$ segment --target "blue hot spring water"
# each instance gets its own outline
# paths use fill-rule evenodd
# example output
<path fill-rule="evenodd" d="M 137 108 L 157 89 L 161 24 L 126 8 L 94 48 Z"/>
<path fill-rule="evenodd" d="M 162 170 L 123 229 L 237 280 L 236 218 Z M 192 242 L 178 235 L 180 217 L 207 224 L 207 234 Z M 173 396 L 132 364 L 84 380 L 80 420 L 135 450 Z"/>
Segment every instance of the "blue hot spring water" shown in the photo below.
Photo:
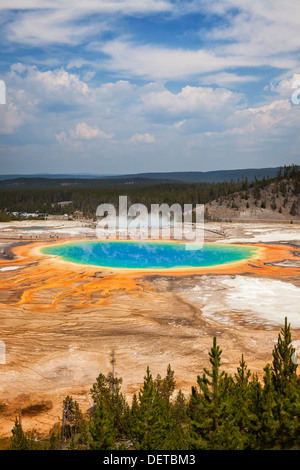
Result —
<path fill-rule="evenodd" d="M 63 244 L 44 247 L 41 252 L 48 255 L 55 255 L 66 261 L 81 264 L 115 268 L 138 269 L 160 269 L 198 267 L 204 267 L 223 264 L 248 259 L 254 256 L 258 249 L 247 246 L 238 245 L 204 244 L 200 249 L 187 250 L 185 244 L 169 241 L 165 242 L 161 241 L 142 241 L 94 240 L 92 241 L 80 241 L 68 242 Z"/>

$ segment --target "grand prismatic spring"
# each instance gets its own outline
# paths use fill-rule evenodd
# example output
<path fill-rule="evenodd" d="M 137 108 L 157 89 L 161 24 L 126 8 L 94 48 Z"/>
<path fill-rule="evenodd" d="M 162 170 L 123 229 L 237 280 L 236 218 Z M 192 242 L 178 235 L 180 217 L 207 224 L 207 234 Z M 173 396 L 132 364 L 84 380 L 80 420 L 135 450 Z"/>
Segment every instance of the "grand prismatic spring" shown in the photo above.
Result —
<path fill-rule="evenodd" d="M 227 245 L 205 244 L 194 249 L 188 249 L 189 245 L 183 243 L 167 242 L 115 241 L 84 241 L 70 242 L 60 245 L 56 245 L 43 248 L 40 252 L 50 255 L 55 255 L 66 261 L 82 264 L 124 269 L 164 269 L 177 268 L 200 267 L 219 265 L 251 258 L 258 250 L 249 246 L 233 245 Z"/>

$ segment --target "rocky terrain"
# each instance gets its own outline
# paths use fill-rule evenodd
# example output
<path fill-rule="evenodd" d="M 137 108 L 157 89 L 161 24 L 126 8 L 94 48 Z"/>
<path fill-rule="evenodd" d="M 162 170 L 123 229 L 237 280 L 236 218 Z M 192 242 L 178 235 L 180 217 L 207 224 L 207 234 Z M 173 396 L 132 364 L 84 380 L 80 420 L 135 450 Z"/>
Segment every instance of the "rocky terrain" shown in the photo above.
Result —
<path fill-rule="evenodd" d="M 215 220 L 228 221 L 232 220 L 251 221 L 268 221 L 300 223 L 300 196 L 293 191 L 293 187 L 289 186 L 287 181 L 280 185 L 278 182 L 273 182 L 264 188 L 255 189 L 255 187 L 211 202 L 206 205 L 206 215 L 208 220 Z"/>

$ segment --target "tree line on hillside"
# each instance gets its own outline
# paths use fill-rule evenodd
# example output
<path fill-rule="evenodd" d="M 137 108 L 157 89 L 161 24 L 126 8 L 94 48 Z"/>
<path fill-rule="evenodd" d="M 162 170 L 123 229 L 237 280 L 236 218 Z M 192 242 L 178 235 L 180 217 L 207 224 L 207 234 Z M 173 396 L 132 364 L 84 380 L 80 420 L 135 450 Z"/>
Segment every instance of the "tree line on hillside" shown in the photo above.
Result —
<path fill-rule="evenodd" d="M 160 204 L 165 203 L 171 205 L 175 203 L 183 204 L 206 204 L 214 200 L 227 199 L 237 193 L 243 198 L 247 198 L 250 192 L 254 194 L 255 200 L 259 202 L 261 190 L 271 183 L 275 183 L 276 187 L 275 191 L 296 196 L 300 195 L 300 172 L 297 164 L 280 168 L 275 178 L 264 178 L 260 180 L 256 179 L 250 182 L 246 178 L 220 183 L 159 183 L 143 185 L 115 184 L 94 186 L 75 187 L 71 186 L 52 188 L 8 189 L 0 190 L 0 221 L 6 221 L 12 212 L 26 212 L 31 213 L 38 212 L 46 214 L 60 215 L 64 214 L 73 215 L 77 210 L 85 217 L 94 217 L 98 206 L 103 203 L 113 203 L 117 208 L 120 195 L 127 195 L 129 205 L 136 203 L 144 204 L 149 210 L 152 204 Z M 63 201 L 70 201 L 68 205 L 59 205 Z M 294 208 L 295 214 L 297 210 L 296 204 Z"/>
<path fill-rule="evenodd" d="M 79 450 L 234 450 L 300 449 L 300 379 L 297 375 L 297 356 L 292 344 L 290 327 L 286 318 L 272 353 L 272 363 L 265 366 L 263 380 L 259 380 L 258 375 L 249 370 L 242 355 L 236 374 L 231 375 L 222 369 L 222 353 L 215 336 L 209 355 L 210 367 L 203 369 L 202 375 L 197 375 L 197 380 L 188 397 L 180 390 L 175 393 L 176 383 L 174 371 L 168 366 L 165 377 L 153 377 L 148 366 L 143 385 L 129 404 L 121 390 L 122 379 L 116 376 L 114 353 L 111 360 L 112 370 L 106 375 L 100 373 L 90 391 L 93 404 L 87 414 L 83 413 L 78 404 L 70 395 L 66 397 L 63 404 L 63 418 L 60 430 L 53 430 L 46 441 L 40 441 L 34 433 L 25 433 L 17 417 L 12 432 L 10 450 L 34 449 L 56 450 L 62 449 Z"/>
<path fill-rule="evenodd" d="M 256 206 L 265 209 L 276 211 L 280 214 L 284 213 L 294 216 L 299 215 L 300 203 L 300 174 L 298 166 L 293 165 L 284 167 L 279 169 L 275 177 L 271 178 L 263 178 L 259 181 L 256 177 L 253 182 L 249 184 L 247 180 L 241 181 L 241 188 L 237 191 L 232 193 L 227 196 L 222 196 L 215 201 L 218 205 L 214 204 L 214 208 L 222 208 L 239 210 L 252 209 Z M 206 209 L 209 213 L 211 204 L 207 204 Z"/>

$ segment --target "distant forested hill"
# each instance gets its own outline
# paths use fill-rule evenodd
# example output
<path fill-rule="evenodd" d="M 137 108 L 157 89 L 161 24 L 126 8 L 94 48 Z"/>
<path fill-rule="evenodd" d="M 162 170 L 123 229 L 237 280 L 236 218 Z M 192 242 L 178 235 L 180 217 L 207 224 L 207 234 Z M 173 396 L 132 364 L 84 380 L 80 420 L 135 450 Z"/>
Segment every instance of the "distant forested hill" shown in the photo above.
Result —
<path fill-rule="evenodd" d="M 146 178 L 133 178 L 129 177 L 117 179 L 59 179 L 27 178 L 0 181 L 0 211 L 5 215 L 17 212 L 37 212 L 57 215 L 66 214 L 72 215 L 76 211 L 80 211 L 85 216 L 94 218 L 98 204 L 107 203 L 118 205 L 120 195 L 127 195 L 129 205 L 136 203 L 144 204 L 148 209 L 154 204 L 160 204 L 165 203 L 171 205 L 175 203 L 183 204 L 208 204 L 215 201 L 214 205 L 209 208 L 209 214 L 215 218 L 219 218 L 219 212 L 224 213 L 225 209 L 239 210 L 244 203 L 245 208 L 249 208 L 250 204 L 256 207 L 270 206 L 273 214 L 282 214 L 287 210 L 289 215 L 298 216 L 300 207 L 299 194 L 300 179 L 298 166 L 294 165 L 289 167 L 280 168 L 274 177 L 250 180 L 246 177 L 216 183 L 212 182 L 179 182 Z M 212 213 L 215 205 L 217 213 Z"/>
<path fill-rule="evenodd" d="M 17 187 L 49 187 L 60 186 L 69 184 L 79 186 L 101 184 L 126 183 L 139 184 L 153 183 L 153 180 L 159 180 L 159 182 L 167 182 L 171 181 L 176 182 L 205 183 L 216 183 L 247 178 L 248 181 L 252 181 L 256 178 L 258 179 L 275 177 L 278 171 L 278 167 L 274 168 L 248 169 L 226 170 L 202 172 L 198 171 L 192 172 L 158 172 L 134 174 L 122 175 L 94 175 L 82 174 L 84 175 L 60 174 L 55 175 L 48 174 L 26 175 L 0 175 L 0 188 Z"/>
<path fill-rule="evenodd" d="M 182 182 L 205 182 L 209 183 L 228 182 L 232 180 L 237 181 L 238 179 L 247 178 L 248 181 L 252 181 L 256 178 L 258 179 L 275 177 L 278 171 L 278 167 L 274 168 L 250 169 L 225 170 L 204 172 L 194 171 L 196 172 L 175 172 L 153 173 L 142 173 L 134 176 L 155 179 L 164 179 Z M 133 175 L 126 175 L 127 177 Z"/>
<path fill-rule="evenodd" d="M 102 186 L 132 185 L 141 186 L 153 185 L 155 181 L 153 179 L 138 177 L 134 178 L 130 177 L 110 178 L 76 178 L 72 177 L 56 178 L 32 177 L 27 176 L 18 178 L 0 180 L 0 189 L 14 189 L 47 188 L 89 187 Z M 169 180 L 160 180 L 161 183 L 169 182 Z"/>

